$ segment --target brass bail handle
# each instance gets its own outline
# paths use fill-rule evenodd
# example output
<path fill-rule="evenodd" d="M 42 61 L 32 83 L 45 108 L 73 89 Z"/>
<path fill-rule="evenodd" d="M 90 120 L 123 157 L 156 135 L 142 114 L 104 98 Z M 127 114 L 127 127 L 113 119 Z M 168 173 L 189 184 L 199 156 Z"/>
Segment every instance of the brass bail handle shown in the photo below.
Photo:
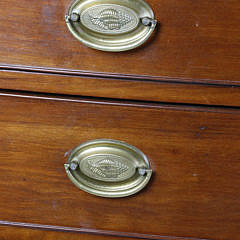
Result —
<path fill-rule="evenodd" d="M 145 26 L 148 26 L 152 28 L 156 28 L 155 27 L 157 24 L 157 20 L 153 19 L 149 17 L 143 17 L 140 19 L 141 23 Z M 71 13 L 70 16 L 68 15 L 65 16 L 66 21 L 69 22 L 69 21 L 73 22 L 77 23 L 75 22 L 80 22 L 80 14 L 75 12 Z"/>
<path fill-rule="evenodd" d="M 65 20 L 68 28 L 74 37 L 87 46 L 99 50 L 113 52 L 126 51 L 138 47 L 148 40 L 153 32 L 157 24 L 151 7 L 143 0 L 107 0 L 75 0 L 71 5 L 65 17 Z"/>
<path fill-rule="evenodd" d="M 138 149 L 124 142 L 108 139 L 100 139 L 98 140 L 93 140 L 82 144 L 76 147 L 72 152 L 68 160 L 68 163 L 64 164 L 65 170 L 71 181 L 80 189 L 97 196 L 113 198 L 120 197 L 125 197 L 137 193 L 146 186 L 150 179 L 152 174 L 152 170 L 150 167 L 147 157 Z"/>
<path fill-rule="evenodd" d="M 66 169 L 71 169 L 69 170 L 76 171 L 78 169 L 79 165 L 79 160 L 76 158 L 74 159 L 69 163 L 71 164 L 64 164 Z M 152 169 L 148 169 L 141 167 L 137 167 L 136 170 L 136 172 L 137 170 L 140 176 L 144 176 L 149 173 L 152 174 Z M 111 165 L 107 166 L 106 165 L 106 169 L 112 168 L 111 167 Z"/>

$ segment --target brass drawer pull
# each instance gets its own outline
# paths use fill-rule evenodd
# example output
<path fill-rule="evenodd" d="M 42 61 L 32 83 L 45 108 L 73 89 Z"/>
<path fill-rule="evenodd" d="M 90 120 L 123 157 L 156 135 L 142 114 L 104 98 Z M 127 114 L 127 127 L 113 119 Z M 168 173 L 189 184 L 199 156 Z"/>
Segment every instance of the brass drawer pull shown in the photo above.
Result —
<path fill-rule="evenodd" d="M 92 48 L 105 51 L 116 52 L 129 50 L 137 47 L 143 44 L 150 36 L 154 30 L 157 22 L 154 18 L 153 12 L 150 6 L 143 0 L 90 0 L 76 0 L 71 5 L 65 18 L 69 30 L 76 38 L 84 44 Z"/>
<path fill-rule="evenodd" d="M 67 174 L 71 181 L 79 188 L 89 193 L 99 196 L 112 198 L 129 196 L 139 191 L 146 186 L 150 179 L 153 171 L 150 168 L 148 160 L 144 154 L 138 149 L 126 143 L 120 141 L 104 139 L 95 140 L 84 143 L 76 147 L 71 153 L 67 164 L 64 165 Z"/>

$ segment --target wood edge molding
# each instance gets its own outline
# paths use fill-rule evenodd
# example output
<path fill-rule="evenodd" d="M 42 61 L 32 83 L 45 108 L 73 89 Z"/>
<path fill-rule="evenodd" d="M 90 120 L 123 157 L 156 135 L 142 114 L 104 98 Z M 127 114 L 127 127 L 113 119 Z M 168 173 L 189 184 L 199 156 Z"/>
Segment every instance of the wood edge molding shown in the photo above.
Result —
<path fill-rule="evenodd" d="M 231 86 L 202 84 L 180 83 L 136 80 L 91 77 L 83 76 L 76 76 L 61 74 L 35 72 L 12 70 L 4 70 L 0 68 L 0 89 L 45 93 L 56 94 L 61 94 L 75 96 L 91 97 L 111 99 L 132 100 L 150 102 L 159 102 L 183 104 L 192 104 L 239 107 L 240 102 L 240 86 Z"/>
<path fill-rule="evenodd" d="M 206 106 L 202 105 L 182 104 L 175 104 L 152 102 L 147 102 L 127 100 L 120 100 L 99 98 L 87 97 L 71 96 L 56 94 L 51 94 L 39 93 L 19 91 L 14 91 L 4 90 L 0 89 L 0 96 L 7 97 L 11 97 L 40 100 L 55 101 L 72 102 L 88 104 L 96 104 L 116 106 L 127 107 L 144 108 L 167 109 L 165 110 L 179 111 L 202 112 L 222 113 L 229 114 L 239 114 L 240 110 L 238 107 Z"/>
<path fill-rule="evenodd" d="M 117 237 L 137 238 L 139 239 L 160 240 L 211 240 L 209 239 L 205 239 L 186 237 L 164 236 L 137 233 L 117 232 L 114 231 L 100 230 L 83 228 L 67 227 L 50 225 L 46 225 L 31 223 L 16 222 L 4 221 L 0 220 L 0 225 L 11 226 L 28 228 L 46 230 L 50 230 L 68 232 L 83 233 L 90 234 L 103 235 Z"/>
<path fill-rule="evenodd" d="M 146 81 L 179 83 L 202 84 L 218 85 L 231 86 L 240 86 L 240 81 L 223 80 L 213 79 L 209 79 L 187 78 L 172 77 L 164 76 L 159 76 L 141 75 L 123 74 L 117 73 L 99 72 L 95 72 L 79 70 L 72 69 L 54 68 L 35 66 L 15 65 L 0 63 L 0 70 L 19 71 L 33 72 L 44 73 L 61 74 L 73 76 L 80 76 L 100 78 L 124 79 L 127 80 L 137 80 L 141 81 L 142 80 Z"/>

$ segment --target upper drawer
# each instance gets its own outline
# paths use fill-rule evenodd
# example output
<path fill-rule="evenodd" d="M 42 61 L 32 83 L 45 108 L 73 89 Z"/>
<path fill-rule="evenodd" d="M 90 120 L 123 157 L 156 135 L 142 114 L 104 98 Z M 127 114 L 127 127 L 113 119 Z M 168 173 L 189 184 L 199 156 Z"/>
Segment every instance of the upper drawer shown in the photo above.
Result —
<path fill-rule="evenodd" d="M 239 190 L 240 180 L 239 174 L 240 114 L 239 110 L 230 110 L 205 108 L 173 107 L 161 105 L 122 104 L 115 102 L 100 102 L 75 99 L 67 99 L 36 96 L 22 96 L 1 94 L 0 101 L 0 206 L 0 220 L 37 224 L 52 225 L 52 228 L 94 232 L 97 228 L 101 233 L 120 235 L 153 238 L 152 233 L 158 239 L 169 239 L 165 236 L 192 237 L 225 240 L 235 240 L 239 239 L 240 215 L 240 194 Z M 73 148 L 87 140 L 99 139 L 108 138 L 124 141 L 142 150 L 149 159 L 153 174 L 151 181 L 144 190 L 135 195 L 118 199 L 109 199 L 94 196 L 84 192 L 73 185 L 65 173 L 64 164 L 68 160 L 64 156 Z"/>
<path fill-rule="evenodd" d="M 14 0 L 10 1 L 2 0 L 0 11 L 0 46 L 1 64 L 14 65 L 21 65 L 38 67 L 63 69 L 87 74 L 92 72 L 114 74 L 121 77 L 138 77 L 145 74 L 145 79 L 160 80 L 166 80 L 219 82 L 239 84 L 240 52 L 240 2 L 236 0 L 203 1 L 185 0 L 148 0 L 158 20 L 159 25 L 152 39 L 138 49 L 120 53 L 109 53 L 91 49 L 78 42 L 69 32 L 66 26 L 64 17 L 72 0 L 57 1 L 49 0 L 44 1 L 32 0 L 30 6 L 27 0 Z"/>

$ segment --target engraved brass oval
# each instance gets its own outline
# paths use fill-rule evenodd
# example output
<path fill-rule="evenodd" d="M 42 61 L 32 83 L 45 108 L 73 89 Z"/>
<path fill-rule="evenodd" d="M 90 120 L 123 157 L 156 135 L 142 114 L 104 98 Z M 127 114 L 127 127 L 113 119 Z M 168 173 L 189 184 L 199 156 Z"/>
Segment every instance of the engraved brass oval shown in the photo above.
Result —
<path fill-rule="evenodd" d="M 121 156 L 110 154 L 96 154 L 83 159 L 82 160 L 79 166 L 83 173 L 89 177 L 90 177 L 97 180 L 111 182 L 117 182 L 125 180 L 132 177 L 135 173 L 136 169 L 134 165 L 125 158 Z"/>
<path fill-rule="evenodd" d="M 115 52 L 129 50 L 137 47 L 143 44 L 151 35 L 155 28 L 157 22 L 154 18 L 153 12 L 150 6 L 143 0 L 135 0 L 131 1 L 127 0 L 75 0 L 71 5 L 65 18 L 68 28 L 73 35 L 75 37 L 84 44 L 88 46 L 99 50 Z"/>
<path fill-rule="evenodd" d="M 114 35 L 128 32 L 133 30 L 137 27 L 139 23 L 139 19 L 135 12 L 129 8 L 122 6 L 114 4 L 98 4 L 83 11 L 80 18 L 83 25 L 87 28 L 96 32 L 101 33 Z"/>
<path fill-rule="evenodd" d="M 102 139 L 98 140 L 95 140 L 84 143 L 75 148 L 72 152 L 65 167 L 66 172 L 71 181 L 79 188 L 87 192 L 98 196 L 107 197 L 122 197 L 131 195 L 141 190 L 147 184 L 150 179 L 152 172 L 150 168 L 149 163 L 145 155 L 138 149 L 124 142 L 113 140 Z"/>

